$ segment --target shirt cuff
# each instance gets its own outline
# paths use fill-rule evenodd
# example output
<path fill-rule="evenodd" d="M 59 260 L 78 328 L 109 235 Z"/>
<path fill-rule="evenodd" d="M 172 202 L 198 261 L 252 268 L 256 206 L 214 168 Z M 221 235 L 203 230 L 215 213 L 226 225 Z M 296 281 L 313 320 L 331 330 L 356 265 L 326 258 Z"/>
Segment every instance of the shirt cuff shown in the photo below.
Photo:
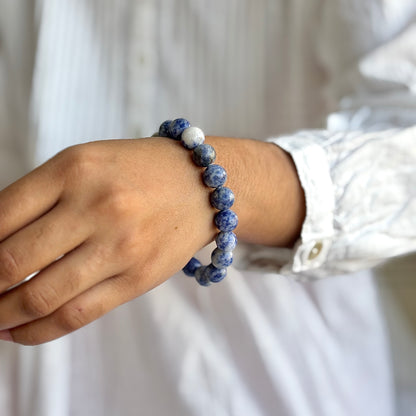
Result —
<path fill-rule="evenodd" d="M 268 139 L 290 154 L 295 164 L 301 185 L 305 193 L 306 207 L 306 216 L 303 224 L 299 241 L 295 245 L 290 259 L 281 269 L 281 273 L 288 274 L 302 274 L 305 278 L 316 277 L 323 277 L 326 273 L 318 269 L 325 263 L 331 247 L 334 234 L 334 191 L 330 173 L 330 169 L 325 150 L 320 145 L 314 133 L 305 131 L 294 135 Z"/>

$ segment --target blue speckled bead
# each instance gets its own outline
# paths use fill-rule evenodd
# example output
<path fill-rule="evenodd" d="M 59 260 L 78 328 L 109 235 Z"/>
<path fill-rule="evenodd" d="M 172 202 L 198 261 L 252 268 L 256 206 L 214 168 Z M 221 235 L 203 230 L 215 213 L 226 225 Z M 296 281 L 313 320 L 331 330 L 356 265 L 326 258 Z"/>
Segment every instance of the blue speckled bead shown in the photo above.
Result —
<path fill-rule="evenodd" d="M 215 223 L 217 227 L 220 231 L 231 231 L 236 228 L 236 227 L 238 223 L 238 218 L 235 212 L 231 210 L 224 210 L 217 213 L 214 218 Z"/>
<path fill-rule="evenodd" d="M 206 167 L 215 161 L 216 155 L 215 151 L 213 147 L 207 144 L 201 144 L 194 149 L 192 157 L 194 162 L 197 166 Z"/>
<path fill-rule="evenodd" d="M 189 127 L 183 131 L 181 135 L 181 141 L 184 147 L 190 150 L 191 150 L 198 146 L 199 145 L 203 144 L 205 139 L 205 136 L 202 130 L 197 127 Z"/>
<path fill-rule="evenodd" d="M 173 120 L 166 120 L 160 125 L 158 134 L 160 138 L 161 137 L 169 137 L 169 127 L 172 121 Z"/>
<path fill-rule="evenodd" d="M 203 286 L 208 286 L 210 285 L 210 281 L 208 276 L 205 273 L 207 266 L 200 266 L 195 272 L 195 278 L 200 285 Z"/>
<path fill-rule="evenodd" d="M 215 267 L 212 263 L 206 267 L 206 268 L 204 272 L 205 276 L 207 277 L 209 281 L 213 283 L 217 283 L 224 279 L 226 276 L 227 272 L 226 268 L 219 268 Z"/>
<path fill-rule="evenodd" d="M 182 132 L 186 129 L 190 127 L 190 123 L 185 119 L 183 118 L 179 118 L 172 121 L 169 126 L 169 137 L 170 137 L 176 140 L 180 140 Z"/>
<path fill-rule="evenodd" d="M 202 266 L 200 262 L 200 261 L 193 257 L 190 260 L 182 270 L 188 276 L 193 277 L 195 274 L 195 272 L 198 268 Z"/>
<path fill-rule="evenodd" d="M 216 244 L 219 249 L 223 251 L 233 251 L 237 244 L 237 239 L 236 235 L 232 232 L 231 231 L 229 232 L 222 232 L 218 233 L 215 239 Z"/>
<path fill-rule="evenodd" d="M 233 261 L 233 253 L 230 251 L 223 251 L 217 248 L 212 252 L 211 256 L 211 260 L 213 265 L 218 268 L 225 268 L 231 265 Z"/>
<path fill-rule="evenodd" d="M 219 210 L 225 210 L 230 209 L 234 202 L 234 195 L 230 188 L 224 187 L 220 187 L 216 189 L 211 193 L 210 198 L 211 205 L 215 208 Z"/>
<path fill-rule="evenodd" d="M 203 174 L 203 180 L 206 186 L 214 188 L 218 188 L 224 184 L 227 178 L 227 176 L 226 172 L 224 168 L 220 166 L 215 164 L 210 164 L 206 169 Z"/>

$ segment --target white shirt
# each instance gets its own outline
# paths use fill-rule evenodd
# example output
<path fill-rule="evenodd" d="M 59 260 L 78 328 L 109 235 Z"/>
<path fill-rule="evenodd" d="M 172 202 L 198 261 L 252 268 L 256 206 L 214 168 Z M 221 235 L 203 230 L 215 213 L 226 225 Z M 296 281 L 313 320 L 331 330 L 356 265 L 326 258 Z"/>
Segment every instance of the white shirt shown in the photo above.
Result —
<path fill-rule="evenodd" d="M 211 134 L 269 139 L 291 152 L 307 198 L 307 215 L 299 241 L 294 250 L 241 246 L 226 282 L 206 290 L 180 275 L 143 297 L 121 307 L 95 323 L 63 339 L 33 349 L 0 344 L 0 401 L 5 415 L 135 415 L 139 414 L 206 415 L 393 415 L 395 404 L 384 324 L 369 268 L 388 257 L 416 251 L 416 205 L 415 86 L 416 60 L 414 51 L 416 4 L 410 1 L 295 1 L 288 3 L 269 0 L 254 1 L 140 0 L 71 1 L 47 0 L 29 3 L 3 0 L 0 4 L 1 37 L 0 68 L 0 142 L 4 185 L 66 146 L 83 141 L 108 137 L 149 136 L 163 119 L 184 116 Z"/>

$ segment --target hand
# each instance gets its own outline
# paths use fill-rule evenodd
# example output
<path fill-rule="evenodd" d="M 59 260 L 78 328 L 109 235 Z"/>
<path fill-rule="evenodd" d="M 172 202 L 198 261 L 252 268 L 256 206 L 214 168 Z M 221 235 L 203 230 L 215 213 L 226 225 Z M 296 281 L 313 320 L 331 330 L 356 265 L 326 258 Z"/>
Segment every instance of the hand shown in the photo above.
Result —
<path fill-rule="evenodd" d="M 211 241 L 216 233 L 213 224 L 214 209 L 209 206 L 208 189 L 202 185 L 201 172 L 192 162 L 191 155 L 176 142 L 160 138 L 124 140 L 94 142 L 68 148 L 0 193 L 0 293 L 21 282 L 25 277 L 40 270 L 32 279 L 2 294 L 0 298 L 0 329 L 9 329 L 2 337 L 10 335 L 15 342 L 32 345 L 49 341 L 82 327 L 119 305 L 141 295 L 164 281 L 183 267 L 195 252 Z"/>
<path fill-rule="evenodd" d="M 191 154 L 177 142 L 162 137 L 137 140 L 98 141 L 68 148 L 0 193 L 0 306 L 0 338 L 27 345 L 40 344 L 57 338 L 84 326 L 116 307 L 152 289 L 180 270 L 196 252 L 211 241 L 217 232 L 213 224 L 214 210 L 209 203 L 209 188 L 203 185 L 200 169 L 192 163 Z M 254 140 L 207 137 L 207 141 L 217 150 L 217 162 L 227 170 L 229 178 L 227 184 L 236 194 L 236 202 L 233 207 L 240 218 L 236 231 L 239 240 L 267 245 L 290 246 L 298 237 L 305 214 L 304 196 L 291 157 L 275 145 Z M 23 283 L 24 278 L 38 271 L 31 280 Z"/>

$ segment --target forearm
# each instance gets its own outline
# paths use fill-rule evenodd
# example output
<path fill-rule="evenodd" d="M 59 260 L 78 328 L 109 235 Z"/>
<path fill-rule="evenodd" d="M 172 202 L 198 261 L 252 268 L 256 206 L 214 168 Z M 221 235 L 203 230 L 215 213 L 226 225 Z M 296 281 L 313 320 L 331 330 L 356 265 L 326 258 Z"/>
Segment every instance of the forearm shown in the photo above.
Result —
<path fill-rule="evenodd" d="M 216 163 L 221 165 L 228 171 L 228 179 L 226 185 L 232 189 L 236 197 L 233 209 L 239 215 L 239 224 L 235 232 L 241 241 L 252 243 L 275 246 L 290 246 L 295 242 L 299 235 L 305 215 L 305 198 L 291 157 L 275 144 L 248 139 L 226 138 L 209 136 L 205 140 L 216 149 L 217 155 Z"/>

